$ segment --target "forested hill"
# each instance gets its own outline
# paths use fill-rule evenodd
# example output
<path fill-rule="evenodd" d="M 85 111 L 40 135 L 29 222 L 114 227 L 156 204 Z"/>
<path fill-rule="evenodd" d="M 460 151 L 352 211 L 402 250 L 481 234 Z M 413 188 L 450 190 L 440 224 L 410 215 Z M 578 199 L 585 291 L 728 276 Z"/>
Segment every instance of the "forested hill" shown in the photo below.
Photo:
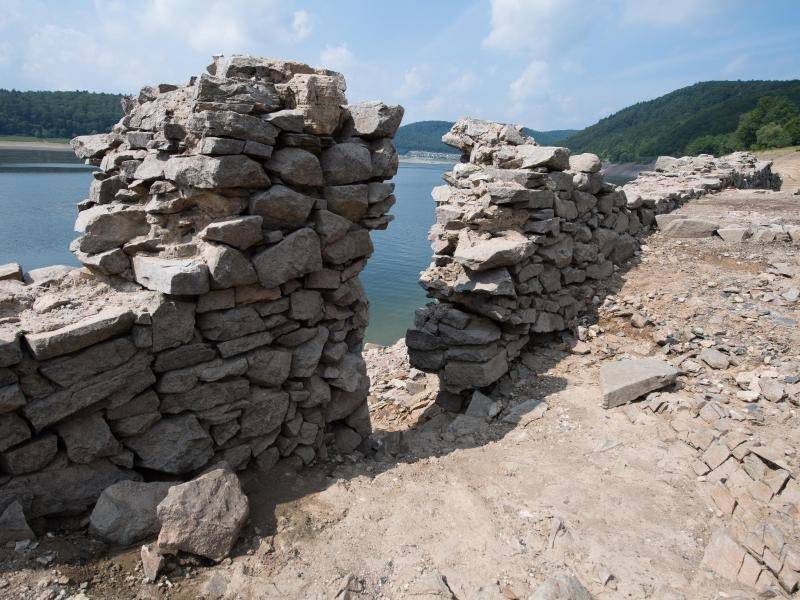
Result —
<path fill-rule="evenodd" d="M 419 151 L 443 153 L 458 153 L 455 149 L 444 144 L 441 140 L 442 136 L 455 124 L 450 121 L 421 121 L 401 126 L 395 137 L 395 144 L 399 153 L 404 154 L 410 151 Z M 532 136 L 540 143 L 544 145 L 551 145 L 556 144 L 570 135 L 576 133 L 576 130 L 559 130 L 542 132 L 524 128 L 525 133 Z"/>
<path fill-rule="evenodd" d="M 785 146 L 800 143 L 800 80 L 785 81 L 716 81 L 704 82 L 680 89 L 653 100 L 638 103 L 622 110 L 571 136 L 562 142 L 574 152 L 591 151 L 612 162 L 644 161 L 659 155 L 673 155 L 696 154 L 705 152 L 720 155 L 736 150 Z"/>
<path fill-rule="evenodd" d="M 121 118 L 123 113 L 120 103 L 121 95 L 80 91 L 70 92 L 59 92 L 22 91 L 0 89 L 0 136 L 28 136 L 40 138 L 70 138 L 77 135 L 104 132 L 109 130 Z"/>

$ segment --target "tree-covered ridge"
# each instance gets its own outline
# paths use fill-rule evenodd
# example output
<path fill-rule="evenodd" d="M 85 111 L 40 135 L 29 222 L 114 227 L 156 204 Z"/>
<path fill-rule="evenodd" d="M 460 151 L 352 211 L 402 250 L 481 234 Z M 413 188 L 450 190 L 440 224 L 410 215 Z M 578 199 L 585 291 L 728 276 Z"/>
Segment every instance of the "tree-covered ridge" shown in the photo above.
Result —
<path fill-rule="evenodd" d="M 23 91 L 0 89 L 0 136 L 29 136 L 39 138 L 70 138 L 77 135 L 97 133 L 108 131 L 123 115 L 120 103 L 121 96 L 116 94 L 100 93 L 81 91 L 67 92 Z"/>
<path fill-rule="evenodd" d="M 645 161 L 659 155 L 680 155 L 707 152 L 719 155 L 736 150 L 787 145 L 800 142 L 796 132 L 799 124 L 790 122 L 800 106 L 800 80 L 786 81 L 716 81 L 699 83 L 670 93 L 653 100 L 638 103 L 601 120 L 596 124 L 566 139 L 563 143 L 575 152 L 591 151 L 612 162 Z"/>
<path fill-rule="evenodd" d="M 404 154 L 410 151 L 419 151 L 443 153 L 456 153 L 455 149 L 444 144 L 441 140 L 442 136 L 453 126 L 454 122 L 448 121 L 421 121 L 401 126 L 396 135 L 394 141 L 399 153 Z M 523 131 L 534 138 L 543 145 L 555 145 L 577 131 L 574 130 L 536 131 L 524 127 Z"/>

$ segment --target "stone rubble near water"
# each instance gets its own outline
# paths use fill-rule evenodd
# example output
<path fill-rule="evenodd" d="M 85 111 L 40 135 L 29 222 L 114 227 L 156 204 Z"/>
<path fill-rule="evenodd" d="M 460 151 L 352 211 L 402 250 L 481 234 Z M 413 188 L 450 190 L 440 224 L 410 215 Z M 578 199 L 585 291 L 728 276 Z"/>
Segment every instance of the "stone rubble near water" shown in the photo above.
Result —
<path fill-rule="evenodd" d="M 433 190 L 437 218 L 429 233 L 434 254 L 430 267 L 420 275 L 420 283 L 434 301 L 416 311 L 414 326 L 405 335 L 412 366 L 439 375 L 443 393 L 467 396 L 474 390 L 489 387 L 505 375 L 533 336 L 567 329 L 579 314 L 591 308 L 616 270 L 640 253 L 640 239 L 655 223 L 671 238 L 711 237 L 719 226 L 714 221 L 666 215 L 685 201 L 727 187 L 777 187 L 781 179 L 771 172 L 771 163 L 741 152 L 723 158 L 659 159 L 654 173 L 647 172 L 624 189 L 604 181 L 596 155 L 571 156 L 566 148 L 540 146 L 517 126 L 462 118 L 442 139 L 462 153 L 462 161 L 443 176 L 446 184 Z M 646 326 L 647 319 L 637 314 L 633 319 L 639 328 Z"/>
<path fill-rule="evenodd" d="M 0 547 L 0 596 L 51 598 L 154 597 L 302 597 L 653 598 L 784 597 L 797 591 L 800 540 L 796 534 L 800 385 L 797 248 L 791 243 L 792 211 L 775 211 L 785 192 L 721 191 L 662 204 L 664 228 L 637 242 L 635 260 L 618 262 L 585 290 L 593 294 L 572 319 L 558 313 L 534 321 L 518 360 L 492 361 L 516 323 L 473 312 L 472 305 L 449 310 L 437 325 L 456 375 L 480 389 L 448 390 L 437 373 L 411 364 L 404 340 L 389 347 L 364 344 L 367 385 L 357 353 L 319 328 L 318 312 L 329 310 L 328 289 L 340 294 L 342 258 L 369 244 L 345 222 L 364 213 L 364 188 L 344 182 L 316 194 L 295 182 L 319 182 L 318 170 L 295 169 L 282 155 L 265 172 L 272 186 L 250 193 L 246 214 L 216 218 L 195 228 L 199 255 L 172 244 L 167 266 L 186 265 L 174 285 L 208 281 L 210 292 L 190 301 L 67 268 L 37 270 L 4 282 L 0 344 L 0 498 L 24 498 L 13 521 L 39 535 Z M 458 237 L 452 253 L 464 262 L 451 285 L 462 297 L 522 297 L 513 264 L 521 258 L 567 272 L 565 247 L 531 246 L 525 232 L 504 233 L 499 243 L 486 238 L 487 218 L 472 232 Z M 325 135 L 327 117 L 341 109 L 307 102 L 313 94 L 296 94 L 300 108 L 277 110 L 257 125 L 244 113 L 199 116 L 191 130 L 208 129 L 198 152 L 208 157 L 244 155 L 268 162 L 281 150 L 266 143 L 307 129 Z M 531 145 L 518 152 L 498 152 L 505 171 L 575 172 L 576 185 L 590 185 L 602 167 L 595 157 Z M 315 76 L 309 66 L 236 58 L 212 69 L 253 82 L 260 108 L 281 106 L 263 80 Z M 282 279 L 309 268 L 306 255 L 266 254 L 277 270 L 246 271 L 235 287 L 214 287 L 239 272 L 240 259 L 299 232 L 286 248 L 320 248 L 325 267 L 304 275 L 302 288 Z M 169 173 L 200 188 L 233 177 L 246 188 L 263 178 L 238 158 L 230 173 L 186 164 Z M 156 479 L 185 479 L 164 509 L 163 541 L 154 542 L 153 498 L 114 490 L 148 488 L 156 464 Z M 353 125 L 371 145 L 398 115 L 370 102 L 353 113 Z M 769 168 L 745 157 L 719 186 L 773 185 Z M 348 143 L 319 161 L 321 174 L 342 182 L 349 176 L 330 155 L 344 155 L 366 173 L 366 154 Z M 720 224 L 711 237 L 668 237 L 665 218 Z M 92 269 L 124 274 L 130 255 L 110 250 L 82 257 Z M 321 447 L 313 445 L 320 427 L 305 417 L 316 393 L 334 418 Z M 79 336 L 61 330 L 108 310 L 135 317 L 125 335 L 114 333 L 115 319 L 90 319 Z M 560 230 L 580 220 L 579 202 L 555 195 Z M 603 409 L 603 382 L 610 366 L 615 390 L 631 404 Z M 165 169 L 156 156 L 136 167 L 137 176 L 157 186 Z M 390 205 L 384 184 L 372 180 L 366 188 L 366 205 Z M 731 213 L 748 233 L 735 243 L 721 234 Z M 269 431 L 262 452 L 237 442 L 254 431 Z M 497 187 L 498 207 L 513 206 L 525 192 Z M 108 136 L 75 144 L 100 159 Z M 38 361 L 24 338 L 29 331 L 43 354 L 79 347 Z M 137 131 L 126 138 L 132 149 L 144 149 L 154 138 Z M 93 228 L 103 246 L 114 239 L 102 218 Z M 187 211 L 181 197 L 160 199 L 161 209 Z M 153 544 L 116 547 L 133 531 Z M 72 530 L 89 525 L 115 546 Z M 661 182 L 699 175 L 688 165 Z M 431 344 L 430 331 L 410 335 L 410 344 Z M 144 98 L 154 98 L 181 88 L 144 89 Z M 219 94 L 203 100 L 206 112 L 219 109 Z M 496 135 L 518 143 L 526 141 L 507 128 Z M 302 321 L 304 327 L 275 331 L 286 320 Z M 239 477 L 218 462 L 249 468 Z M 303 137 L 311 155 L 328 151 Z M 86 515 L 102 493 L 112 505 L 97 503 L 91 520 Z M 121 192 L 114 181 L 95 193 Z M 294 384 L 307 377 L 310 396 Z M 631 219 L 638 209 L 611 211 Z M 302 464 L 328 460 L 301 472 Z"/>
<path fill-rule="evenodd" d="M 127 545 L 154 534 L 150 513 L 155 497 L 141 480 L 141 470 L 171 480 L 189 478 L 208 465 L 223 460 L 239 471 L 266 452 L 310 464 L 326 456 L 325 444 L 342 430 L 356 447 L 371 433 L 366 404 L 369 385 L 361 352 L 369 307 L 359 276 L 373 250 L 369 231 L 387 228 L 394 199 L 392 179 L 399 165 L 391 140 L 403 117 L 403 108 L 376 102 L 348 106 L 344 78 L 338 73 L 293 62 L 243 56 L 216 57 L 208 72 L 192 79 L 188 85 L 148 87 L 124 102 L 125 115 L 110 133 L 79 137 L 71 142 L 77 155 L 96 167 L 86 200 L 80 203 L 72 249 L 84 269 L 54 267 L 23 273 L 16 263 L 0 266 L 0 465 L 7 476 L 0 486 L 0 511 L 18 500 L 28 518 L 88 509 L 112 482 L 129 482 L 105 492 L 93 515 L 92 531 L 108 542 Z M 142 485 L 136 506 L 113 490 L 133 490 Z M 66 480 L 74 492 L 58 496 Z"/>

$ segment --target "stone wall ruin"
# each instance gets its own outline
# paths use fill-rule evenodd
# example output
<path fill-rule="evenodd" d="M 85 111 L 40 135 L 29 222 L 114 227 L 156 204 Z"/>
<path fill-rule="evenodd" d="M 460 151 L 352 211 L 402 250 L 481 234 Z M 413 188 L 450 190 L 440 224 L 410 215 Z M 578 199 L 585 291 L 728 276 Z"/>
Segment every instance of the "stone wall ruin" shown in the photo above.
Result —
<path fill-rule="evenodd" d="M 18 267 L 7 269 L 0 282 L 0 512 L 16 499 L 30 518 L 89 509 L 104 488 L 120 480 L 186 478 L 221 459 L 239 470 L 255 459 L 264 467 L 293 454 L 306 465 L 325 453 L 325 441 L 334 436 L 355 447 L 371 430 L 366 401 L 369 384 L 361 349 L 369 308 L 359 277 L 373 249 L 369 231 L 386 228 L 392 217 L 386 214 L 394 202 L 392 179 L 399 163 L 391 140 L 402 119 L 403 108 L 376 102 L 348 105 L 342 75 L 295 62 L 236 56 L 216 58 L 206 73 L 184 86 L 158 85 L 124 101 L 125 117 L 107 134 L 77 137 L 72 143 L 77 155 L 97 167 L 87 200 L 80 203 L 72 251 L 85 268 L 51 267 L 22 274 Z"/>
<path fill-rule="evenodd" d="M 462 153 L 462 161 L 443 177 L 446 183 L 431 192 L 436 204 L 436 221 L 429 234 L 434 254 L 431 266 L 420 275 L 420 282 L 434 302 L 418 310 L 406 337 L 411 365 L 439 375 L 443 395 L 455 400 L 499 380 L 534 335 L 562 331 L 573 325 L 576 317 L 596 303 L 611 275 L 640 249 L 638 238 L 651 229 L 658 215 L 673 210 L 689 199 L 727 187 L 778 189 L 781 180 L 771 172 L 771 163 L 742 152 L 718 159 L 710 156 L 659 159 L 655 169 L 622 188 L 604 181 L 599 158 L 592 154 L 571 155 L 567 148 L 541 146 L 515 126 L 463 118 L 442 139 Z"/>

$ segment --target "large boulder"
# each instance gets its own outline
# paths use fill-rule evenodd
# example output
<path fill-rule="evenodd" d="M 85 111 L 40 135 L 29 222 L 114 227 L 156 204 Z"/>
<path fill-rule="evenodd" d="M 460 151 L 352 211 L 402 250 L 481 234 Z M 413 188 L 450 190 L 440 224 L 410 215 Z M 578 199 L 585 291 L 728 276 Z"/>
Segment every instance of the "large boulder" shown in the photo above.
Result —
<path fill-rule="evenodd" d="M 176 483 L 172 482 L 152 482 L 122 481 L 108 487 L 102 492 L 90 516 L 90 533 L 110 543 L 126 546 L 156 535 L 159 530 L 159 522 L 155 508 L 166 497 L 168 490 Z"/>
<path fill-rule="evenodd" d="M 161 526 L 157 545 L 160 552 L 173 554 L 182 551 L 219 561 L 230 553 L 249 514 L 249 504 L 237 476 L 227 464 L 222 464 L 191 481 L 171 487 L 167 495 L 157 508 L 157 513 Z"/>

